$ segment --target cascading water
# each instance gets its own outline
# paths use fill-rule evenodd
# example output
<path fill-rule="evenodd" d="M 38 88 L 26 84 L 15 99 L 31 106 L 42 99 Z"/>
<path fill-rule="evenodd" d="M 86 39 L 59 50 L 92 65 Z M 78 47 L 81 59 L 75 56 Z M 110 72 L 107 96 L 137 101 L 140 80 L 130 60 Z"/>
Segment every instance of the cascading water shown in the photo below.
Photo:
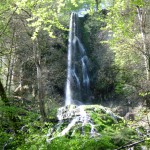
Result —
<path fill-rule="evenodd" d="M 71 16 L 69 29 L 70 29 L 69 33 L 68 48 L 68 61 L 67 76 L 65 101 L 65 105 L 76 104 L 77 100 L 79 104 L 79 101 L 84 98 L 88 99 L 89 90 L 90 82 L 88 72 L 88 58 L 86 54 L 86 51 L 80 39 L 79 33 L 78 20 L 78 16 L 76 13 L 72 13 Z"/>
<path fill-rule="evenodd" d="M 70 21 L 70 25 L 69 29 L 70 29 L 69 33 L 68 48 L 68 63 L 67 76 L 66 91 L 66 98 L 65 103 L 66 105 L 70 105 L 72 100 L 71 85 L 71 71 L 72 65 L 71 67 L 72 63 L 72 40 L 73 36 L 72 38 L 73 34 L 72 36 L 73 32 L 73 14 L 72 12 Z"/>
<path fill-rule="evenodd" d="M 66 93 L 65 106 L 60 108 L 59 107 L 57 117 L 59 121 L 59 122 L 55 128 L 47 134 L 48 138 L 52 136 L 52 138 L 46 140 L 49 142 L 55 138 L 55 136 L 53 138 L 53 133 L 55 133 L 55 129 L 59 130 L 62 125 L 67 121 L 67 125 L 56 137 L 64 136 L 66 134 L 71 131 L 76 124 L 81 125 L 82 129 L 82 133 L 84 136 L 84 129 L 86 125 L 89 125 L 91 129 L 90 131 L 90 135 L 93 136 L 101 136 L 97 132 L 90 116 L 86 112 L 83 107 L 84 106 L 76 106 L 81 104 L 82 103 L 80 101 L 84 98 L 88 99 L 89 95 L 89 90 L 90 82 L 88 72 L 88 65 L 89 63 L 88 58 L 86 54 L 86 51 L 80 39 L 79 33 L 78 20 L 78 16 L 76 13 L 72 13 L 71 16 L 70 23 L 70 27 L 68 45 L 68 65 L 67 72 Z M 76 131 L 74 130 L 73 129 L 72 134 Z M 76 105 L 71 105 L 74 104 Z"/>
<path fill-rule="evenodd" d="M 104 127 L 103 123 L 109 123 L 107 122 L 108 120 L 110 124 L 110 120 L 115 123 L 117 123 L 121 121 L 123 121 L 122 118 L 116 115 L 109 109 L 100 105 L 82 105 L 78 106 L 74 105 L 68 105 L 58 109 L 57 117 L 59 121 L 58 124 L 49 130 L 47 136 L 47 142 L 49 143 L 54 139 L 58 137 L 61 137 L 65 135 L 72 137 L 76 134 L 84 135 L 87 136 L 87 135 L 91 138 L 99 138 L 102 136 L 98 131 L 99 129 Z M 95 118 L 95 115 L 92 114 L 97 114 L 99 117 L 95 119 L 99 119 L 97 120 L 101 121 L 103 117 L 104 121 L 101 125 L 95 124 L 95 121 L 93 120 L 93 116 Z"/>
<path fill-rule="evenodd" d="M 111 110 L 100 105 L 79 105 L 82 103 L 79 103 L 81 100 L 88 99 L 90 91 L 89 89 L 90 85 L 90 81 L 88 73 L 88 67 L 89 61 L 87 56 L 86 51 L 80 39 L 79 32 L 78 21 L 78 17 L 76 13 L 72 13 L 70 21 L 70 28 L 68 44 L 68 63 L 67 74 L 66 93 L 66 97 L 65 104 L 66 106 L 59 108 L 57 113 L 58 123 L 52 128 L 50 128 L 46 137 L 46 141 L 49 143 L 56 139 L 57 144 L 60 137 L 65 136 L 68 140 L 75 139 L 76 140 L 79 136 L 85 136 L 87 140 L 87 137 L 92 138 L 97 142 L 97 138 L 99 141 L 105 132 L 106 134 L 108 130 L 112 134 L 113 129 L 107 128 L 110 123 L 114 124 L 118 124 L 119 122 L 123 123 L 124 121 L 122 118 L 114 114 Z M 81 142 L 82 149 L 84 149 L 84 145 L 88 142 L 83 139 L 83 145 Z M 61 141 L 66 142 L 63 138 Z M 81 137 L 79 140 L 82 140 Z M 104 141 L 102 140 L 101 144 Z M 115 128 L 118 126 L 114 126 Z M 78 143 L 78 139 L 77 142 Z"/>

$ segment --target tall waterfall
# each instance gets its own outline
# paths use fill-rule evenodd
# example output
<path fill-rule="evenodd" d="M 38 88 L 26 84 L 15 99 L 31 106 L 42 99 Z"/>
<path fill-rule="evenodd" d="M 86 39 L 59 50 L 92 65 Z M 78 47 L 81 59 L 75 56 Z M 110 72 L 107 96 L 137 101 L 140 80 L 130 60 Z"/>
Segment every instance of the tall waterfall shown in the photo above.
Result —
<path fill-rule="evenodd" d="M 65 105 L 76 104 L 81 102 L 81 100 L 86 99 L 88 99 L 89 95 L 89 90 L 90 82 L 88 72 L 88 58 L 86 54 L 86 51 L 80 39 L 79 21 L 78 15 L 75 13 L 73 13 L 71 14 L 69 31 L 68 48 L 68 62 L 67 75 L 66 90 Z"/>

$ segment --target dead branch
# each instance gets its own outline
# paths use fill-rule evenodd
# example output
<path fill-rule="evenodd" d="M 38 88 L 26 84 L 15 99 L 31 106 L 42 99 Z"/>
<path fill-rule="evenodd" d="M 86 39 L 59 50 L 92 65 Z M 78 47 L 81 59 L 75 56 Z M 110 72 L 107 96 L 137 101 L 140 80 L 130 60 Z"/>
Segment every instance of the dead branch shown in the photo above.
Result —
<path fill-rule="evenodd" d="M 122 146 L 119 148 L 115 150 L 118 150 L 128 148 L 129 148 L 136 145 L 145 141 L 145 139 L 142 139 L 142 140 L 135 142 L 134 143 Z"/>

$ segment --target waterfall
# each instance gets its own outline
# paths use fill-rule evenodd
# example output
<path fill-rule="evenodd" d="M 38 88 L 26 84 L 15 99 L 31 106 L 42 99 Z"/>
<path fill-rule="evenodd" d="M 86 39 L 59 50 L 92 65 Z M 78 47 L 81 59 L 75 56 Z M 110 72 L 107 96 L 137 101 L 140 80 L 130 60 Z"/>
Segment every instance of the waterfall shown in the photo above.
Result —
<path fill-rule="evenodd" d="M 89 95 L 88 96 L 89 92 L 90 82 L 88 71 L 88 58 L 86 54 L 86 51 L 80 39 L 79 30 L 79 23 L 78 25 L 79 20 L 78 16 L 75 12 L 71 14 L 69 30 L 68 49 L 68 58 L 67 75 L 65 99 L 65 105 L 75 104 L 78 102 L 79 104 L 81 100 L 84 99 L 88 99 Z"/>
<path fill-rule="evenodd" d="M 72 12 L 70 22 L 70 28 L 69 26 L 70 31 L 69 32 L 68 47 L 68 61 L 67 76 L 66 91 L 66 98 L 65 103 L 66 105 L 70 105 L 72 101 L 71 85 L 71 71 L 72 65 L 71 67 L 72 63 L 72 44 L 73 34 L 73 30 L 74 26 L 73 28 L 74 25 L 73 20 L 73 16 L 74 16 Z"/>

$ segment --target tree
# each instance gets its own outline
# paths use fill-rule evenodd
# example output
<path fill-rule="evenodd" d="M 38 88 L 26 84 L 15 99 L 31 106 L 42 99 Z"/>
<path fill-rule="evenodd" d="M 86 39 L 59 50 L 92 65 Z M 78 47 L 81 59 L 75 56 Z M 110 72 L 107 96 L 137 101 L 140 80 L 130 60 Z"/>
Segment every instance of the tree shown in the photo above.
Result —
<path fill-rule="evenodd" d="M 146 72 L 146 77 L 149 82 L 150 79 L 150 53 L 148 39 L 147 30 L 149 21 L 148 23 L 147 19 L 148 21 L 148 14 L 149 16 L 148 11 L 149 7 L 148 3 L 147 3 L 143 1 L 142 2 L 140 1 L 137 3 L 135 3 L 137 10 L 138 17 L 139 23 L 140 32 L 141 36 L 142 44 L 142 49 L 141 51 L 143 55 L 144 59 L 145 63 L 144 61 Z"/>
<path fill-rule="evenodd" d="M 149 83 L 149 46 L 150 43 L 148 39 L 149 35 L 149 11 L 150 2 L 145 0 L 136 0 L 132 1 L 120 0 L 115 1 L 111 1 L 110 5 L 106 5 L 107 13 L 106 17 L 100 19 L 104 22 L 106 22 L 106 26 L 100 29 L 104 31 L 108 31 L 109 38 L 106 42 L 113 51 L 114 55 L 115 55 L 114 64 L 118 69 L 118 73 L 116 77 L 116 92 L 124 93 L 127 97 L 133 95 L 133 97 L 141 92 L 147 93 L 149 91 L 149 87 L 146 83 Z"/>
<path fill-rule="evenodd" d="M 33 47 L 34 59 L 37 71 L 37 78 L 38 94 L 38 99 L 40 110 L 40 111 L 43 121 L 46 121 L 46 115 L 45 111 L 44 98 L 43 92 L 42 79 L 41 60 L 41 50 L 39 48 L 38 43 L 38 39 L 36 39 L 33 43 Z"/>

